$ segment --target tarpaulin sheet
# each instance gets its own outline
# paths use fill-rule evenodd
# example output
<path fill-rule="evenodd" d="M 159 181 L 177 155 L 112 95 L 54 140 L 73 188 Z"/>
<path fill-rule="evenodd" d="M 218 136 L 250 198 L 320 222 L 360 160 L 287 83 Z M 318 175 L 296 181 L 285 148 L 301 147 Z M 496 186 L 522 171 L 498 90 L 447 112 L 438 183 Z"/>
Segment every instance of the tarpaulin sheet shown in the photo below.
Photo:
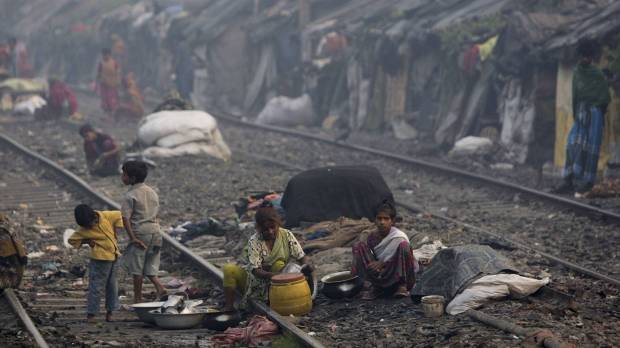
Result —
<path fill-rule="evenodd" d="M 412 291 L 412 295 L 416 296 L 437 295 L 443 295 L 447 302 L 451 300 L 459 291 L 480 275 L 488 275 L 497 274 L 501 272 L 508 272 L 517 273 L 516 269 L 508 259 L 490 247 L 483 245 L 472 245 L 459 246 L 445 249 L 439 251 L 432 260 L 430 267 L 423 271 L 416 283 Z"/>
<path fill-rule="evenodd" d="M 365 217 L 374 221 L 375 208 L 385 200 L 394 201 L 392 193 L 378 170 L 370 166 L 361 165 L 359 166 L 338 166 L 313 169 L 301 173 L 292 178 L 287 185 L 282 200 L 282 205 L 286 214 L 286 227 L 298 226 L 301 221 L 310 222 L 317 222 L 335 219 L 342 216 L 357 219 Z"/>

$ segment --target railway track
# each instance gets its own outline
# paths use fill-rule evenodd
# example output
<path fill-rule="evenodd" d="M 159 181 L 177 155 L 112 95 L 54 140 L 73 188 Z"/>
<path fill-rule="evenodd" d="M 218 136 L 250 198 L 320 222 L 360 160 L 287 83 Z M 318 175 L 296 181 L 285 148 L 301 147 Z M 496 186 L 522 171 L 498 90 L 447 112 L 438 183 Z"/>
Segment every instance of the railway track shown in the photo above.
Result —
<path fill-rule="evenodd" d="M 328 323 L 332 324 L 336 319 L 343 320 L 343 314 L 351 314 L 353 310 L 361 312 L 364 318 L 369 321 L 372 319 L 366 315 L 370 311 L 376 311 L 375 307 L 366 303 L 362 304 L 358 307 L 346 302 L 344 303 L 334 303 L 324 298 L 319 298 L 315 312 L 310 313 L 308 323 L 302 323 L 302 327 L 307 331 L 311 332 L 326 331 L 330 330 L 317 323 Z M 386 324 L 381 327 L 385 328 L 389 327 L 391 331 L 383 334 L 390 335 L 397 335 L 402 334 L 405 338 L 409 329 L 406 319 L 403 323 L 403 318 L 413 318 L 417 320 L 423 320 L 421 313 L 419 309 L 409 310 L 410 305 L 402 302 L 392 302 L 389 301 L 378 304 L 387 311 L 382 319 L 386 320 Z M 175 247 L 178 251 L 187 255 L 195 262 L 203 265 L 203 269 L 218 277 L 219 270 L 210 263 L 203 259 L 197 256 L 188 249 L 173 240 L 168 238 L 169 243 Z M 352 340 L 356 337 L 364 337 L 363 333 L 352 328 L 348 328 L 340 333 L 337 325 L 329 327 L 336 327 L 335 331 L 330 334 L 338 338 L 330 342 L 340 346 L 343 340 Z M 253 158 L 256 161 L 261 161 L 273 165 L 278 165 L 289 166 L 290 171 L 304 169 L 300 166 L 277 162 L 266 156 L 256 155 L 249 153 L 243 153 L 242 156 Z M 181 342 L 197 344 L 204 333 L 187 331 L 179 333 L 179 336 L 174 340 Z M 474 328 L 482 329 L 471 323 L 464 324 L 462 319 L 455 320 L 449 317 L 448 321 L 452 321 L 452 328 L 456 327 L 459 333 L 466 329 L 471 330 Z M 46 307 L 47 311 L 54 306 L 54 301 L 62 300 L 57 298 L 43 298 L 40 304 Z M 111 206 L 116 204 L 104 196 L 98 195 L 90 199 L 99 200 L 101 204 Z M 107 339 L 113 342 L 112 337 L 118 337 L 118 332 L 123 330 L 118 330 L 110 336 L 98 332 L 95 334 L 100 339 Z M 80 194 L 72 192 L 65 192 L 54 198 L 55 202 L 60 197 L 65 201 L 71 201 L 68 197 Z M 285 321 L 285 325 L 289 325 L 292 331 L 313 339 L 309 336 Z M 496 333 L 489 335 L 499 342 L 504 342 L 504 337 Z M 56 305 L 65 306 L 71 306 L 75 310 L 77 302 L 71 302 L 69 303 L 56 303 Z M 140 337 L 141 329 L 138 326 L 137 331 L 127 335 Z M 445 228 L 449 229 L 451 224 L 449 221 L 444 221 L 440 228 Z M 518 257 L 527 257 L 528 253 L 518 252 L 513 256 Z M 120 328 L 130 322 L 131 318 L 123 318 L 126 322 L 117 326 Z M 82 180 L 75 176 L 71 181 L 79 182 Z M 26 182 L 33 183 L 33 178 L 26 178 Z M 156 337 L 157 335 L 152 333 L 149 329 L 149 335 Z M 476 237 L 468 240 L 472 242 L 477 241 Z M 58 192 L 59 188 L 56 187 L 51 191 Z M 80 320 L 79 316 L 69 320 Z M 114 188 L 108 188 L 109 191 L 114 191 Z M 321 345 L 314 340 L 316 346 Z M 468 238 L 460 237 L 461 241 Z M 44 212 L 45 208 L 37 211 Z M 15 183 L 9 186 L 16 187 Z M 82 311 L 77 310 L 81 316 Z M 377 344 L 381 341 L 373 341 Z M 45 160 L 43 157 L 38 160 Z M 64 219 L 59 219 L 58 223 Z M 391 317 L 386 314 L 391 313 Z"/>
<path fill-rule="evenodd" d="M 480 228 L 503 239 L 507 236 L 515 239 L 526 251 L 519 249 L 507 252 L 512 259 L 522 259 L 524 268 L 553 272 L 554 276 L 559 273 L 556 288 L 578 295 L 585 293 L 608 293 L 610 297 L 617 296 L 617 288 L 608 286 L 601 282 L 553 267 L 556 261 L 539 261 L 541 253 L 564 256 L 569 254 L 569 260 L 559 259 L 574 264 L 585 264 L 583 268 L 598 273 L 603 269 L 607 269 L 605 276 L 617 282 L 618 266 L 613 264 L 617 258 L 611 245 L 617 236 L 617 227 L 609 223 L 614 217 L 603 218 L 599 213 L 589 212 L 587 218 L 574 214 L 570 205 L 542 202 L 525 194 L 480 184 L 479 180 L 464 183 L 461 179 L 446 175 L 428 174 L 399 161 L 377 158 L 376 154 L 353 153 L 349 151 L 335 151 L 332 144 L 322 144 L 315 140 L 306 141 L 300 140 L 294 135 L 269 136 L 271 130 L 259 137 L 249 124 L 231 127 L 222 122 L 223 133 L 230 144 L 236 144 L 238 156 L 233 160 L 242 162 L 259 161 L 274 166 L 285 165 L 290 171 L 297 171 L 310 166 L 364 162 L 377 166 L 383 171 L 398 200 L 418 213 L 411 218 L 411 226 L 418 230 L 441 229 L 448 231 L 454 243 L 482 241 Z M 411 327 L 398 316 L 423 321 L 418 310 L 404 310 L 405 304 L 388 302 L 378 303 L 385 310 L 378 310 L 373 304 L 334 303 L 320 297 L 317 308 L 300 327 L 307 331 L 315 332 L 322 340 L 331 344 L 346 346 L 346 340 L 353 342 L 369 335 L 363 325 L 359 328 L 332 329 L 334 322 L 351 320 L 346 315 L 357 315 L 371 322 L 373 317 L 364 313 L 373 312 L 377 315 L 383 315 L 386 320 L 381 327 L 393 326 L 397 329 L 390 334 L 408 337 Z M 599 241 L 607 241 L 607 248 L 603 247 L 598 260 L 587 260 L 588 252 L 571 255 L 563 249 L 564 238 L 554 239 L 553 234 L 588 234 L 592 237 L 579 237 L 575 249 L 596 249 Z M 585 299 L 583 305 L 605 312 L 601 317 L 613 324 L 618 318 L 617 305 L 608 299 L 602 302 Z M 434 331 L 431 335 L 458 333 L 457 337 L 468 336 L 462 332 L 477 327 L 460 319 L 448 318 L 450 328 L 447 333 Z M 569 335 L 573 326 L 561 324 L 561 329 Z M 209 170 L 222 170 L 221 166 L 215 166 L 206 161 Z M 428 218 L 419 211 L 436 213 L 434 217 Z M 125 137 L 133 131 L 126 129 L 120 131 Z M 576 223 L 578 227 L 571 231 L 566 227 Z M 184 161 L 173 161 L 173 166 L 177 166 Z M 501 314 L 501 306 L 492 309 Z M 516 314 L 515 318 L 531 322 Z M 449 189 L 436 189 L 447 184 Z M 502 218 L 503 225 L 493 220 Z M 533 322 L 546 322 L 541 317 Z M 500 337 L 494 337 L 500 342 L 505 343 Z M 533 245 L 539 252 L 531 251 Z M 370 330 L 374 336 L 381 334 Z M 170 193 L 170 185 L 164 189 Z M 430 327 L 424 327 L 428 331 L 432 331 Z M 416 183 L 423 187 L 416 188 Z M 546 225 L 542 230 L 539 225 Z"/>
<path fill-rule="evenodd" d="M 472 226 L 485 226 L 484 230 L 534 248 L 546 254 L 566 259 L 573 263 L 579 263 L 617 281 L 620 277 L 620 256 L 615 246 L 620 240 L 618 213 L 592 206 L 573 200 L 460 170 L 357 146 L 353 146 L 291 130 L 252 124 L 252 123 L 215 115 L 233 126 L 222 126 L 225 139 L 253 139 L 242 142 L 239 150 L 249 153 L 257 153 L 264 159 L 292 165 L 296 168 L 313 167 L 335 164 L 365 163 L 374 165 L 383 172 L 398 201 L 404 206 L 431 213 L 439 217 L 452 219 Z M 249 136 L 259 131 L 265 132 L 261 138 Z M 346 151 L 335 151 L 334 146 L 346 149 Z M 574 240 L 567 241 L 567 231 Z"/>
<path fill-rule="evenodd" d="M 37 236 L 31 230 L 27 239 L 31 251 L 36 252 L 29 254 L 30 263 L 23 281 L 27 288 L 16 293 L 9 289 L 5 291 L 3 300 L 8 302 L 37 345 L 41 347 L 65 345 L 111 346 L 186 346 L 211 347 L 211 342 L 205 338 L 212 334 L 203 329 L 168 331 L 145 326 L 135 318 L 133 313 L 122 311 L 116 312 L 112 323 L 102 321 L 95 325 L 84 322 L 86 294 L 81 275 L 70 274 L 77 265 L 86 263 L 86 251 L 75 252 L 63 250 L 62 230 L 74 226 L 71 214 L 73 207 L 80 202 L 86 202 L 98 209 L 120 209 L 119 204 L 96 191 L 79 177 L 65 170 L 52 161 L 2 135 L 3 149 L 0 158 L 4 168 L 12 168 L 2 172 L 0 194 L 4 197 L 0 208 L 4 211 L 15 211 L 13 218 L 19 219 L 25 229 L 35 223 Z M 184 260 L 192 263 L 192 267 L 179 265 L 169 258 L 164 264 L 176 264 L 170 275 L 191 273 L 201 280 L 207 280 L 221 287 L 222 273 L 211 261 L 224 262 L 230 258 L 222 258 L 220 253 L 212 252 L 213 260 L 205 259 L 164 233 L 167 254 L 181 255 Z M 284 332 L 290 332 L 301 344 L 311 347 L 323 347 L 320 343 L 287 321 L 262 303 L 253 302 L 254 309 L 278 323 Z M 212 285 L 206 287 L 210 294 L 220 294 Z M 46 328 L 41 335 L 34 321 Z M 37 314 L 34 320 L 30 318 L 24 307 L 30 312 Z M 106 190 L 118 193 L 118 188 L 108 186 Z M 149 284 L 144 287 L 147 292 L 155 289 Z M 128 303 L 128 296 L 121 296 L 121 302 Z M 121 284 L 121 292 L 130 293 Z"/>

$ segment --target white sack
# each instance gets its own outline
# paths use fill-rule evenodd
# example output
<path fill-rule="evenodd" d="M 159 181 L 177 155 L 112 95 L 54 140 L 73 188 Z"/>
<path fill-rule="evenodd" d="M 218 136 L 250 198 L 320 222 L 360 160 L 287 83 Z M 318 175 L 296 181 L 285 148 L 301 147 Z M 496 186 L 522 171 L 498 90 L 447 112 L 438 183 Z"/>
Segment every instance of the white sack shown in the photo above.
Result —
<path fill-rule="evenodd" d="M 509 296 L 520 298 L 531 295 L 550 282 L 549 278 L 545 278 L 541 280 L 532 278 L 524 277 L 517 274 L 497 274 L 482 277 L 474 282 L 468 287 L 454 298 L 446 307 L 446 313 L 453 315 L 459 314 L 471 309 L 478 308 L 488 302 L 505 298 Z"/>
<path fill-rule="evenodd" d="M 157 140 L 156 145 L 160 147 L 171 148 L 187 143 L 199 141 L 204 139 L 204 133 L 200 130 L 192 129 L 179 133 L 175 133 L 167 135 Z"/>
<path fill-rule="evenodd" d="M 148 157 L 168 157 L 188 155 L 200 155 L 204 154 L 225 160 L 230 159 L 230 154 L 227 155 L 214 146 L 206 143 L 196 142 L 192 142 L 172 148 L 167 148 L 155 146 L 149 147 L 143 151 L 143 154 Z"/>
<path fill-rule="evenodd" d="M 29 98 L 19 102 L 14 106 L 13 111 L 15 114 L 22 115 L 34 115 L 35 111 L 40 108 L 44 107 L 47 103 L 45 99 L 38 95 L 34 95 L 29 97 Z"/>
<path fill-rule="evenodd" d="M 257 117 L 256 123 L 261 124 L 285 126 L 313 125 L 316 121 L 311 99 L 308 94 L 305 94 L 298 98 L 290 98 L 283 96 L 279 96 L 271 99 Z"/>
<path fill-rule="evenodd" d="M 488 153 L 491 149 L 493 145 L 492 141 L 488 138 L 471 136 L 467 136 L 459 140 L 455 143 L 453 148 L 450 152 L 450 155 L 456 155 L 461 156 L 478 154 L 476 155 L 484 154 Z"/>
<path fill-rule="evenodd" d="M 172 111 L 162 111 L 148 115 L 141 121 L 138 132 L 138 139 L 145 145 L 151 145 L 155 144 L 157 140 L 173 133 L 182 133 L 192 129 L 201 130 L 206 137 L 217 127 L 217 123 L 214 117 L 203 111 L 195 110 L 176 110 Z"/>
<path fill-rule="evenodd" d="M 174 111 L 162 111 L 147 116 L 141 121 L 138 132 L 138 138 L 141 143 L 149 147 L 144 151 L 144 155 L 155 157 L 167 157 L 185 155 L 197 155 L 204 154 L 225 160 L 230 160 L 231 152 L 218 129 L 216 120 L 206 112 L 197 110 L 176 110 Z"/>

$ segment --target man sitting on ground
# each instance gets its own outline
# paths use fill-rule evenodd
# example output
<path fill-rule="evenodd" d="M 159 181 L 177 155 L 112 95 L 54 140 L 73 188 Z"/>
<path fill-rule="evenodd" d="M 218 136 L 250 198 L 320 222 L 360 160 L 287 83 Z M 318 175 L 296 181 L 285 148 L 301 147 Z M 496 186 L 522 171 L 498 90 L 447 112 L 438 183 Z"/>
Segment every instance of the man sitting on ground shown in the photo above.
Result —
<path fill-rule="evenodd" d="M 91 174 L 102 177 L 119 174 L 119 153 L 120 149 L 115 143 L 112 137 L 97 131 L 89 124 L 85 124 L 80 128 L 79 133 L 84 139 L 84 150 L 88 167 Z"/>
<path fill-rule="evenodd" d="M 390 203 L 384 202 L 377 208 L 375 222 L 377 230 L 369 235 L 366 242 L 361 242 L 353 246 L 352 250 L 353 256 L 353 263 L 351 273 L 365 280 L 365 290 L 362 294 L 362 300 L 372 300 L 383 294 L 391 294 L 395 297 L 407 297 L 415 282 L 415 273 L 418 267 L 411 248 L 407 235 L 395 227 L 396 210 Z"/>

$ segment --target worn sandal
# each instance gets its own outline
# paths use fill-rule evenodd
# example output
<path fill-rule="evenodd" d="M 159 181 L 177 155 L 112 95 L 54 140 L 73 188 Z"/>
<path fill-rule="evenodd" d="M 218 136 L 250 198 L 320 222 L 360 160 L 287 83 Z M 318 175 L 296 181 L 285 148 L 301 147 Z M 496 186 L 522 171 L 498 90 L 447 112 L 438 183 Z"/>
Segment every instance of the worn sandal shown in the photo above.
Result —
<path fill-rule="evenodd" d="M 366 290 L 361 293 L 361 299 L 364 300 L 368 301 L 377 299 L 379 297 L 379 293 L 374 289 L 371 288 L 371 289 Z"/>

